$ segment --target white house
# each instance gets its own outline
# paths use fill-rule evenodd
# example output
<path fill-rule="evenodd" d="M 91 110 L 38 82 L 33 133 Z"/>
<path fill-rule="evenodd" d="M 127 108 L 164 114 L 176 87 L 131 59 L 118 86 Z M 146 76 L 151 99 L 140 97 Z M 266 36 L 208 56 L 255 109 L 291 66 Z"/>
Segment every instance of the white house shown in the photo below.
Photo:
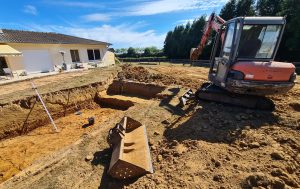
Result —
<path fill-rule="evenodd" d="M 111 65 L 115 64 L 114 53 L 108 51 L 108 47 L 112 44 L 109 43 L 62 34 L 54 33 L 37 32 L 16 30 L 1 29 L 0 32 L 0 71 L 4 68 L 9 68 L 14 75 L 24 73 L 30 74 L 31 73 L 48 72 L 53 71 L 55 67 L 59 67 L 65 62 L 68 68 L 75 67 L 76 64 L 81 63 L 81 65 L 92 64 L 98 67 Z"/>

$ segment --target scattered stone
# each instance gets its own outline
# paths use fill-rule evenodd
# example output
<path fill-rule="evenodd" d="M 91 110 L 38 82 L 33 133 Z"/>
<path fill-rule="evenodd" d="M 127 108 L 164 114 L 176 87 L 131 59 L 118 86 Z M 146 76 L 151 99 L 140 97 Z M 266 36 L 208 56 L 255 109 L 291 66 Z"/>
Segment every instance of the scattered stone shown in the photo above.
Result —
<path fill-rule="evenodd" d="M 247 125 L 249 126 L 245 126 L 244 129 L 246 130 L 250 130 L 251 128 L 251 126 Z"/>
<path fill-rule="evenodd" d="M 93 155 L 90 154 L 86 156 L 85 159 L 87 161 L 91 161 L 93 159 Z"/>
<path fill-rule="evenodd" d="M 227 154 L 225 158 L 227 161 L 230 161 L 231 159 Z"/>
<path fill-rule="evenodd" d="M 159 162 L 161 162 L 163 159 L 162 155 L 158 155 L 157 160 Z"/>
<path fill-rule="evenodd" d="M 280 176 L 279 178 L 283 180 L 285 183 L 286 184 L 295 188 L 299 188 L 299 184 L 292 178 L 289 176 Z"/>
<path fill-rule="evenodd" d="M 285 155 L 284 152 L 280 151 L 275 151 L 271 153 L 271 157 L 275 160 L 284 160 L 285 159 Z"/>
<path fill-rule="evenodd" d="M 163 123 L 161 124 L 169 125 L 171 123 L 167 120 L 165 120 L 161 122 Z"/>
<path fill-rule="evenodd" d="M 282 170 L 278 168 L 276 168 L 272 170 L 271 173 L 272 176 L 286 176 L 286 177 L 289 175 Z"/>
<path fill-rule="evenodd" d="M 262 141 L 258 143 L 262 146 L 267 146 L 269 144 L 267 142 L 263 141 Z"/>
<path fill-rule="evenodd" d="M 260 146 L 261 145 L 257 142 L 253 142 L 248 145 L 250 148 L 259 148 Z"/>
<path fill-rule="evenodd" d="M 78 111 L 73 114 L 77 115 L 81 115 L 83 113 L 80 111 Z"/>
<path fill-rule="evenodd" d="M 295 160 L 299 162 L 300 162 L 300 153 L 296 156 Z"/>
<path fill-rule="evenodd" d="M 296 169 L 295 165 L 289 165 L 286 167 L 286 171 L 287 170 L 289 174 L 292 174 L 296 171 L 297 167 Z"/>
<path fill-rule="evenodd" d="M 171 144 L 170 142 L 171 146 L 175 147 L 173 146 L 176 146 L 180 144 L 177 140 L 172 140 Z"/>
<path fill-rule="evenodd" d="M 160 133 L 158 131 L 154 131 L 154 135 L 160 135 Z"/>
<path fill-rule="evenodd" d="M 223 176 L 218 174 L 219 175 L 214 175 L 213 180 L 217 182 L 221 182 L 223 180 Z"/>
<path fill-rule="evenodd" d="M 175 147 L 175 151 L 179 154 L 183 154 L 184 153 L 188 150 L 183 144 L 180 144 Z"/>
<path fill-rule="evenodd" d="M 285 189 L 285 185 L 284 181 L 283 181 L 280 179 L 275 179 L 271 182 L 273 183 L 271 184 L 273 189 Z"/>
<path fill-rule="evenodd" d="M 247 147 L 248 146 L 246 142 L 244 141 L 240 141 L 239 145 L 242 147 Z"/>
<path fill-rule="evenodd" d="M 156 146 L 151 146 L 151 150 L 156 150 L 157 149 Z"/>
<path fill-rule="evenodd" d="M 221 162 L 217 160 L 215 162 L 215 167 L 220 167 L 221 166 Z"/>
<path fill-rule="evenodd" d="M 260 172 L 259 172 L 257 173 L 256 173 L 247 177 L 246 180 L 247 185 L 250 187 L 260 187 L 258 186 L 266 187 L 270 185 L 271 184 L 270 182 L 270 178 L 264 174 Z"/>
<path fill-rule="evenodd" d="M 150 138 L 148 142 L 149 146 L 153 146 L 154 145 L 154 141 L 151 139 Z"/>

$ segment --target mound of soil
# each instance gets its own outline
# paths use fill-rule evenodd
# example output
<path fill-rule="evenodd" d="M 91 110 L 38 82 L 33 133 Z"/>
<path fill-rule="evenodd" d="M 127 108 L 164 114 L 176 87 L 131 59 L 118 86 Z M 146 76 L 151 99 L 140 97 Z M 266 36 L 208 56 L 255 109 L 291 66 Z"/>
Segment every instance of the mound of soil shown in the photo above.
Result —
<path fill-rule="evenodd" d="M 147 69 L 145 67 L 139 66 L 133 66 L 129 64 L 127 64 L 120 66 L 122 67 L 122 71 L 118 73 L 118 78 L 121 80 L 128 79 L 126 80 L 131 80 L 148 83 L 153 83 L 166 85 L 170 85 L 174 84 L 177 85 L 188 86 L 194 88 L 192 84 L 196 82 L 193 82 L 189 79 L 181 80 L 180 78 L 176 78 L 172 76 L 164 74 L 158 73 L 152 73 Z"/>

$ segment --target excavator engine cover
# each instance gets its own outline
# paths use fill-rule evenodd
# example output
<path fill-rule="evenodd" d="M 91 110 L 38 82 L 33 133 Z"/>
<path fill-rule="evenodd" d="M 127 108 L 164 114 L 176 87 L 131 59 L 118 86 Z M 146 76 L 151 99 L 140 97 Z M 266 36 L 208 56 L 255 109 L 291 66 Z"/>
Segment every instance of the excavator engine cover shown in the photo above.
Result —
<path fill-rule="evenodd" d="M 129 117 L 124 117 L 114 128 L 110 129 L 109 134 L 107 140 L 109 144 L 113 149 L 111 160 L 108 172 L 108 174 L 115 178 L 120 179 L 125 179 L 137 177 L 144 175 L 148 173 L 153 173 L 153 169 L 152 164 L 146 131 L 146 127 L 139 122 Z"/>

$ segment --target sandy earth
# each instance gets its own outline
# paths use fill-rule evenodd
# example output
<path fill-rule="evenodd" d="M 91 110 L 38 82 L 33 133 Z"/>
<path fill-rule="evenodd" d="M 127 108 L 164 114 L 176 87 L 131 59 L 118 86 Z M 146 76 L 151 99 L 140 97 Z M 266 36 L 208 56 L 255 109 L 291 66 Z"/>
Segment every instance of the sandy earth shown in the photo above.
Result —
<path fill-rule="evenodd" d="M 56 75 L 50 76 L 34 79 L 32 79 L 37 87 L 38 87 L 52 83 L 59 82 L 60 82 L 66 79 L 72 78 L 90 73 L 92 71 L 90 70 L 83 70 L 81 71 L 65 73 L 61 73 Z M 26 89 L 31 88 L 31 86 L 30 81 L 21 81 L 23 82 L 18 82 L 5 85 L 1 86 L 0 96 L 1 95 L 8 94 L 14 92 Z"/>
<path fill-rule="evenodd" d="M 116 110 L 103 108 L 99 108 L 94 110 L 85 110 L 81 111 L 81 115 L 72 114 L 65 117 L 60 118 L 55 121 L 57 126 L 59 129 L 59 133 L 55 132 L 52 125 L 48 124 L 42 127 L 36 129 L 26 135 L 24 135 L 6 140 L 0 141 L 0 172 L 3 174 L 1 178 L 0 182 L 6 180 L 25 168 L 31 164 L 38 159 L 65 147 L 73 143 L 79 139 L 83 134 L 90 132 L 94 130 L 99 129 L 97 126 L 87 126 L 88 121 L 87 120 L 88 117 L 95 117 L 96 121 L 105 121 L 108 119 L 112 118 L 114 114 L 119 112 L 121 110 Z"/>
<path fill-rule="evenodd" d="M 143 67 L 123 67 L 124 71 L 118 74 L 119 79 L 124 78 L 167 85 L 169 94 L 165 99 L 140 99 L 138 93 L 135 97 L 121 96 L 114 96 L 114 98 L 133 101 L 135 105 L 124 111 L 109 109 L 101 109 L 84 110 L 84 115 L 100 114 L 95 127 L 85 128 L 81 127 L 85 119 L 72 115 L 56 120 L 65 124 L 62 134 L 46 134 L 51 131 L 49 125 L 37 129 L 26 135 L 2 141 L 0 142 L 1 165 L 19 162 L 20 173 L 0 185 L 0 188 L 158 188 L 279 188 L 300 188 L 300 94 L 299 77 L 297 85 L 287 94 L 270 98 L 276 103 L 276 110 L 272 112 L 257 111 L 208 102 L 191 102 L 183 109 L 173 106 L 180 92 L 178 86 L 196 88 L 205 81 L 208 69 L 196 67 L 168 66 L 147 66 Z M 155 173 L 137 179 L 122 182 L 111 178 L 106 173 L 110 160 L 111 151 L 106 142 L 107 131 L 125 115 L 130 116 L 146 125 Z M 0 168 L 0 179 L 10 172 Z M 16 158 L 25 153 L 27 158 Z M 21 144 L 30 144 L 24 148 Z M 9 155 L 1 155 L 4 151 Z M 50 135 L 54 137 L 52 143 L 51 140 Z M 102 95 L 107 97 L 107 93 Z"/>

